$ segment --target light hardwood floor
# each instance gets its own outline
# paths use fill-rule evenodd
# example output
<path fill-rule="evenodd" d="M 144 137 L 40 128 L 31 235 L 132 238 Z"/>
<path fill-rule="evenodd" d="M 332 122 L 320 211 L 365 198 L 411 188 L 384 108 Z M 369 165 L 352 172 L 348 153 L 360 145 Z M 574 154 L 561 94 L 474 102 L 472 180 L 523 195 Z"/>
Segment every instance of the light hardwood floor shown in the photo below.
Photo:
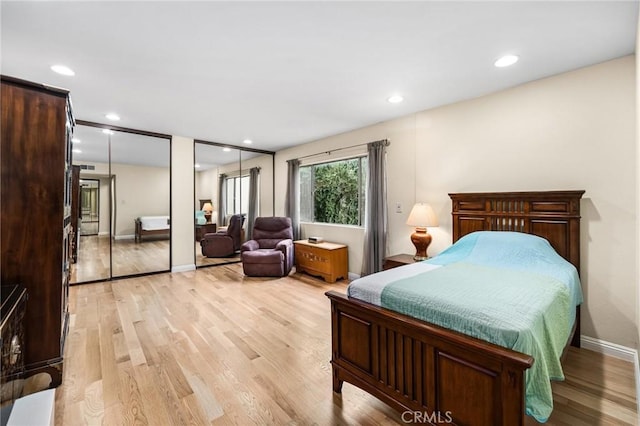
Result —
<path fill-rule="evenodd" d="M 123 276 L 150 272 L 170 270 L 170 241 L 166 239 L 154 239 L 147 237 L 141 242 L 137 243 L 132 239 L 112 240 L 113 266 L 113 276 Z M 71 283 L 80 283 L 104 279 L 108 279 L 110 275 L 109 244 L 109 236 L 104 236 L 92 235 L 88 236 L 81 236 L 77 262 L 71 265 Z M 200 243 L 196 241 L 194 246 L 195 260 L 197 266 L 219 265 L 240 262 L 240 257 L 239 253 L 233 256 L 218 258 L 207 258 L 202 255 Z"/>
<path fill-rule="evenodd" d="M 113 266 L 113 276 L 122 276 L 159 271 L 165 271 L 170 269 L 170 241 L 166 239 L 147 239 L 137 244 L 134 239 L 112 239 L 111 246 L 112 260 L 109 259 L 109 236 L 102 236 L 92 235 L 90 236 L 81 236 L 79 246 L 77 262 L 71 265 L 71 283 L 79 283 L 110 278 L 110 267 Z"/>
<path fill-rule="evenodd" d="M 65 351 L 64 382 L 56 391 L 56 425 L 198 425 L 215 424 L 244 425 L 388 425 L 403 424 L 400 415 L 375 398 L 348 384 L 344 384 L 342 396 L 332 393 L 330 358 L 330 308 L 324 292 L 330 289 L 345 290 L 346 283 L 329 284 L 301 273 L 279 279 L 243 277 L 240 263 L 177 274 L 165 274 L 71 287 L 71 324 Z M 634 380 L 632 364 L 584 350 L 571 349 L 565 362 L 566 381 L 554 384 L 555 410 L 548 425 L 636 425 Z"/>

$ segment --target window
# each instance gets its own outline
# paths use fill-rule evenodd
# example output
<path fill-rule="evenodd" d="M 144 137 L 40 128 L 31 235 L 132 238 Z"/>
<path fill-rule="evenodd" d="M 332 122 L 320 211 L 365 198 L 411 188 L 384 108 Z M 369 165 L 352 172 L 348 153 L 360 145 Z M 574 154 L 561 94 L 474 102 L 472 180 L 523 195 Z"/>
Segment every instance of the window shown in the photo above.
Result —
<path fill-rule="evenodd" d="M 246 213 L 249 203 L 249 175 L 234 177 L 230 177 L 226 179 L 226 194 L 227 200 L 226 207 L 226 215 Z M 245 211 L 244 212 L 240 210 L 241 208 Z"/>
<path fill-rule="evenodd" d="M 368 163 L 366 156 L 300 167 L 300 215 L 301 221 L 363 226 L 366 188 L 365 183 Z"/>

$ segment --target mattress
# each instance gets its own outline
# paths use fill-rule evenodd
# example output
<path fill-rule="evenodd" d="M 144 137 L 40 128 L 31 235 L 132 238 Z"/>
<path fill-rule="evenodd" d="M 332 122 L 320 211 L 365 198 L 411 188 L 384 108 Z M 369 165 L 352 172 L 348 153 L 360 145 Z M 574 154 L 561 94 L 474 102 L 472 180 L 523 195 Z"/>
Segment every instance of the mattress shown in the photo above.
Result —
<path fill-rule="evenodd" d="M 576 269 L 556 253 L 546 240 L 531 235 L 507 232 L 477 232 L 466 236 L 440 255 L 430 260 L 385 271 L 353 281 L 348 288 L 349 296 L 533 356 L 535 363 L 527 372 L 526 401 L 527 413 L 540 422 L 546 421 L 552 410 L 553 404 L 550 380 L 564 379 L 560 358 L 573 326 L 576 306 L 583 301 Z"/>
<path fill-rule="evenodd" d="M 142 216 L 137 218 L 139 219 L 141 225 L 141 229 L 146 231 L 161 230 L 170 229 L 169 220 L 169 216 Z"/>

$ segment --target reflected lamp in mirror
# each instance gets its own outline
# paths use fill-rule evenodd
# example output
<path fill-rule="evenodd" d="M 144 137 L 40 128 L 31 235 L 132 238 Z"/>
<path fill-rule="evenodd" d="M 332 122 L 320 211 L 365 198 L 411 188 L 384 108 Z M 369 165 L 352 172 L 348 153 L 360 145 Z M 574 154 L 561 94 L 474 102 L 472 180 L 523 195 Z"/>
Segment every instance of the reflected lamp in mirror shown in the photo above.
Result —
<path fill-rule="evenodd" d="M 202 209 L 205 213 L 205 217 L 208 224 L 209 222 L 210 224 L 212 215 L 213 208 L 212 204 L 209 202 L 208 202 L 203 205 Z"/>
<path fill-rule="evenodd" d="M 416 253 L 413 260 L 420 261 L 428 259 L 427 250 L 432 240 L 431 236 L 427 231 L 427 227 L 431 227 L 438 226 L 438 220 L 431 206 L 425 203 L 417 203 L 413 206 L 406 224 L 415 227 L 415 231 L 411 236 L 411 241 L 414 245 L 416 249 Z"/>

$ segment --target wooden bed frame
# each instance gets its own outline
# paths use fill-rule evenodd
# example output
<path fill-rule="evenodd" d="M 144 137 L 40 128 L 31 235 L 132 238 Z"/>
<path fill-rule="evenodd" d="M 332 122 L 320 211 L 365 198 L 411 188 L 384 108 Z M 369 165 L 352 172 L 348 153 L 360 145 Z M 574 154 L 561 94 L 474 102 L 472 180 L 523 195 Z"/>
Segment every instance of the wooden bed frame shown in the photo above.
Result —
<path fill-rule="evenodd" d="M 166 238 L 170 238 L 170 228 L 153 230 L 144 230 L 142 227 L 142 223 L 139 218 L 134 219 L 135 225 L 135 243 L 142 242 L 142 236 L 153 236 Z"/>
<path fill-rule="evenodd" d="M 333 391 L 340 394 L 343 382 L 348 382 L 370 393 L 400 412 L 411 411 L 411 419 L 418 415 L 423 420 L 461 425 L 522 426 L 525 420 L 525 372 L 534 362 L 533 357 L 348 297 L 331 290 L 326 295 L 331 299 Z M 585 191 L 549 191 L 543 192 L 469 193 L 452 194 L 453 243 L 466 234 L 480 230 L 525 232 L 546 238 L 558 253 L 580 270 L 580 199 Z M 580 347 L 580 312 L 578 307 L 571 345 Z"/>

